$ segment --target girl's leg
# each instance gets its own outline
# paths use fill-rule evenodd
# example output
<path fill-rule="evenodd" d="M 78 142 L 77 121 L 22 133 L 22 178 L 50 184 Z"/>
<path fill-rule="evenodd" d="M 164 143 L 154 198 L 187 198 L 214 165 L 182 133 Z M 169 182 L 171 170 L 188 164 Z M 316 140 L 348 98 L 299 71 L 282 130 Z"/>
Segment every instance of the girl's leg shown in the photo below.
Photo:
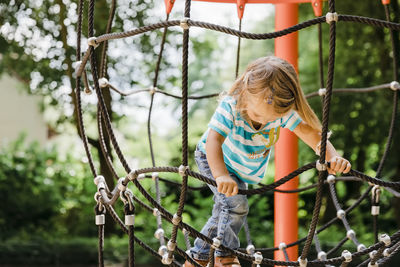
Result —
<path fill-rule="evenodd" d="M 219 217 L 217 236 L 221 241 L 221 244 L 227 247 L 235 250 L 240 247 L 240 242 L 238 236 L 240 230 L 244 224 L 245 219 L 248 213 L 248 203 L 246 195 L 238 195 L 227 197 L 223 194 L 219 193 L 216 197 L 221 205 L 221 211 Z M 231 177 L 237 182 L 240 189 L 247 189 L 247 184 L 240 180 L 234 175 L 231 174 Z M 230 255 L 230 253 L 222 250 L 216 250 L 216 256 L 222 257 Z"/>
<path fill-rule="evenodd" d="M 219 217 L 221 210 L 221 204 L 217 200 L 215 193 L 216 192 L 215 187 L 209 185 L 210 189 L 213 191 L 214 195 L 213 200 L 214 200 L 214 204 L 211 217 L 209 218 L 207 222 L 204 226 L 201 231 L 202 234 L 212 239 L 212 238 L 216 237 L 217 233 Z M 206 242 L 199 238 L 195 238 L 194 247 L 191 248 L 190 252 L 193 258 L 200 260 L 208 260 L 209 256 L 210 245 Z M 205 154 L 198 150 L 195 150 L 195 160 L 201 174 L 213 179 Z"/>

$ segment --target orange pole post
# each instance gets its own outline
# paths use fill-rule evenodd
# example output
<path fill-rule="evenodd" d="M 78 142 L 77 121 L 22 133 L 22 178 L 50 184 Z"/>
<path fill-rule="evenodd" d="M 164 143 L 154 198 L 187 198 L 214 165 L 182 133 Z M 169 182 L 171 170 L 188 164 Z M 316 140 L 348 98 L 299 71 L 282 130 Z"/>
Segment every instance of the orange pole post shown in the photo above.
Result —
<path fill-rule="evenodd" d="M 298 239 L 298 194 L 289 194 L 274 192 L 274 245 L 277 246 L 282 242 L 286 244 L 292 243 Z M 282 129 L 280 135 L 279 141 L 275 145 L 276 150 L 275 155 L 275 181 L 298 168 L 298 140 L 296 135 L 286 129 Z M 281 37 L 275 39 L 275 55 L 288 61 L 297 69 L 298 55 L 298 35 L 297 32 Z M 282 30 L 298 23 L 298 4 L 294 3 L 283 3 L 275 5 L 275 30 Z M 298 188 L 298 176 L 296 178 L 277 188 L 280 189 L 294 189 Z M 298 246 L 287 248 L 288 256 L 291 261 L 297 261 L 298 255 Z M 278 250 L 273 254 L 276 260 L 284 261 L 285 259 L 283 252 Z"/>

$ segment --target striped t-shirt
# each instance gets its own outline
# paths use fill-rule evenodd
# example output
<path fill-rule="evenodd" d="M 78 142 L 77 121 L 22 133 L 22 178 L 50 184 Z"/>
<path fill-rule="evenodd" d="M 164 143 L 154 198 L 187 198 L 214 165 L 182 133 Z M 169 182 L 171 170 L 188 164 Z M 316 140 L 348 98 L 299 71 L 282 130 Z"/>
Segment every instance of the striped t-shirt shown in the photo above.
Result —
<path fill-rule="evenodd" d="M 205 145 L 209 130 L 211 128 L 223 136 L 225 140 L 222 146 L 224 161 L 229 172 L 233 172 L 242 180 L 250 184 L 255 184 L 260 182 L 264 176 L 270 155 L 270 150 L 277 141 L 279 137 L 280 128 L 287 128 L 292 131 L 295 129 L 298 124 L 302 121 L 298 114 L 293 110 L 284 116 L 268 123 L 261 129 L 255 130 L 240 114 L 236 109 L 236 100 L 230 96 L 226 96 L 219 104 L 208 125 L 208 129 L 203 135 L 198 145 L 200 150 L 205 153 Z"/>

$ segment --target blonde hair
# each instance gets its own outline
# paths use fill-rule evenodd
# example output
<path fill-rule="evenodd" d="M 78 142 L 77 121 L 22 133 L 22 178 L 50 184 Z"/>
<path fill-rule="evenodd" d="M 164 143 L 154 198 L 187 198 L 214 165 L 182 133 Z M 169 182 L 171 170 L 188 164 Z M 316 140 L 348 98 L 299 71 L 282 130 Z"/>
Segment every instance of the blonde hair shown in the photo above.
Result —
<path fill-rule="evenodd" d="M 271 56 L 267 56 L 255 60 L 248 65 L 244 73 L 236 80 L 231 88 L 228 92 L 228 95 L 233 96 L 237 101 L 237 107 L 240 113 L 246 117 L 246 102 L 248 95 L 253 95 L 263 99 L 266 105 L 273 104 L 274 110 L 279 114 L 283 114 L 294 108 L 306 123 L 317 131 L 321 131 L 321 123 L 309 105 L 300 86 L 297 73 L 292 65 L 287 61 L 277 57 Z"/>

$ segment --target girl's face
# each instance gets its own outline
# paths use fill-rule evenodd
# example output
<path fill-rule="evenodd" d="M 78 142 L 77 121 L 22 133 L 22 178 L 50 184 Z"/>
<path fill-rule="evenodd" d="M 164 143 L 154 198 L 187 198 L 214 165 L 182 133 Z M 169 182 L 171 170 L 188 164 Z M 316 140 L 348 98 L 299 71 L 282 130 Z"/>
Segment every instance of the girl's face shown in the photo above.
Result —
<path fill-rule="evenodd" d="M 247 98 L 247 105 L 246 110 L 247 114 L 252 121 L 259 123 L 263 125 L 267 123 L 275 120 L 282 117 L 286 114 L 280 114 L 276 113 L 274 109 L 273 104 L 268 104 L 266 99 L 264 99 L 261 97 L 257 97 L 253 95 L 248 95 Z"/>

